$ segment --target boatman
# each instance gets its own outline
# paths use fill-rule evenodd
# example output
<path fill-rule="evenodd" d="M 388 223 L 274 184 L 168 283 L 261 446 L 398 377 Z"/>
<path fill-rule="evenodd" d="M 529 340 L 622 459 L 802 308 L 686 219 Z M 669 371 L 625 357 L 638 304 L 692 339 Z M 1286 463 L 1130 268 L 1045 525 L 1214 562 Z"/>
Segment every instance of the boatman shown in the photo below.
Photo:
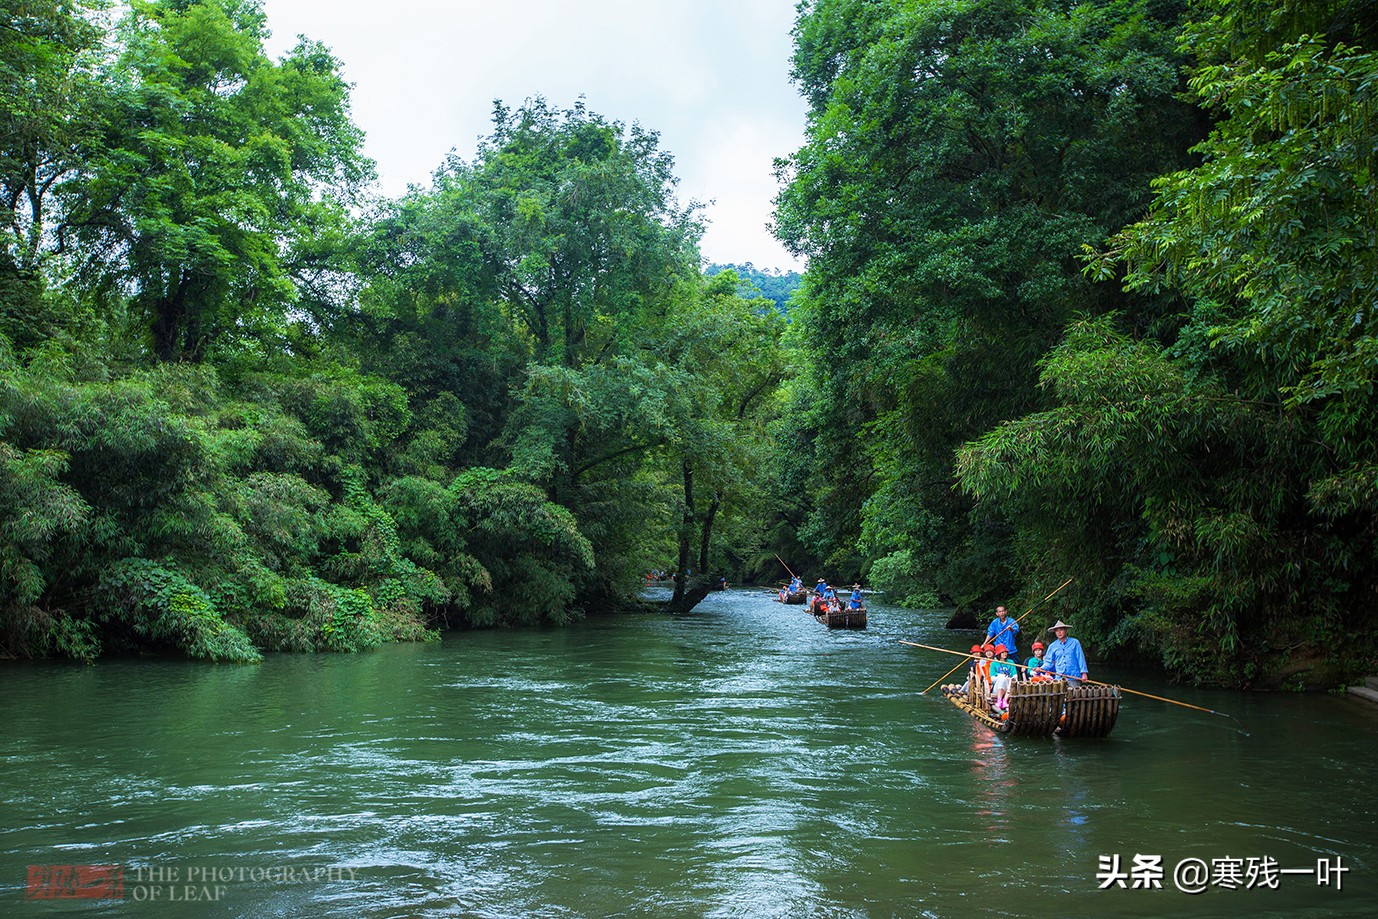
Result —
<path fill-rule="evenodd" d="M 1009 619 L 1006 607 L 1002 605 L 996 607 L 996 618 L 988 627 L 986 644 L 1004 644 L 1012 660 L 1017 660 L 1017 637 L 1020 627 L 1017 621 Z"/>
<path fill-rule="evenodd" d="M 860 583 L 854 583 L 852 593 L 850 597 L 849 604 L 850 609 L 857 610 L 861 608 L 862 604 L 862 589 Z"/>
<path fill-rule="evenodd" d="M 1039 672 L 1047 672 L 1067 680 L 1069 685 L 1076 686 L 1088 678 L 1087 662 L 1081 644 L 1077 639 L 1068 637 L 1069 626 L 1059 619 L 1052 627 L 1056 640 L 1049 644 L 1045 652 L 1043 663 L 1038 668 Z"/>
<path fill-rule="evenodd" d="M 820 577 L 814 590 L 815 596 L 820 598 L 824 597 L 828 588 L 825 579 Z"/>

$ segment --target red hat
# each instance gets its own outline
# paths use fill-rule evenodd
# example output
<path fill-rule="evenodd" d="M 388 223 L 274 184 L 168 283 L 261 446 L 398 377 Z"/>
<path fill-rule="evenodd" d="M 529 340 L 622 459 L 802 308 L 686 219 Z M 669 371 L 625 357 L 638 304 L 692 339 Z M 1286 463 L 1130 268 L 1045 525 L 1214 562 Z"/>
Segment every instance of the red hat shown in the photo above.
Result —
<path fill-rule="evenodd" d="M 978 654 L 982 653 L 983 648 L 979 645 L 974 645 L 976 646 L 972 646 L 970 653 L 973 654 Z"/>
<path fill-rule="evenodd" d="M 982 653 L 995 653 L 995 649 L 994 646 L 988 644 L 982 647 Z"/>
<path fill-rule="evenodd" d="M 1002 644 L 996 644 L 994 648 L 996 654 L 1003 654 L 1009 654 L 1009 649 Z"/>
<path fill-rule="evenodd" d="M 1045 648 L 1045 645 L 1041 642 L 1036 641 L 1031 645 L 1032 650 L 1040 650 Z"/>

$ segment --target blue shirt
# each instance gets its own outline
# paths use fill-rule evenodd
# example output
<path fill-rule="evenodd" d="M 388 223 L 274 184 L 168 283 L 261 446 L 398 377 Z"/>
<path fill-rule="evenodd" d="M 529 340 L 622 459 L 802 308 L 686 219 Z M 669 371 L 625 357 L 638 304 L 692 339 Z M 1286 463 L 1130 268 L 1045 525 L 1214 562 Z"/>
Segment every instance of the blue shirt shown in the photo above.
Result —
<path fill-rule="evenodd" d="M 852 593 L 850 599 L 850 605 L 852 609 L 859 609 L 861 605 L 862 593 L 861 589 L 855 589 Z"/>
<path fill-rule="evenodd" d="M 1080 679 L 1082 675 L 1089 672 L 1086 659 L 1081 645 L 1077 639 L 1070 637 L 1051 642 L 1045 650 L 1044 662 L 1039 669 L 1052 672 L 1057 675 Z"/>
<path fill-rule="evenodd" d="M 1021 630 L 1018 622 L 1007 616 L 1003 623 L 998 617 L 989 626 L 987 632 L 987 644 L 1004 644 L 1012 660 L 1017 659 L 1016 649 L 1017 633 Z"/>

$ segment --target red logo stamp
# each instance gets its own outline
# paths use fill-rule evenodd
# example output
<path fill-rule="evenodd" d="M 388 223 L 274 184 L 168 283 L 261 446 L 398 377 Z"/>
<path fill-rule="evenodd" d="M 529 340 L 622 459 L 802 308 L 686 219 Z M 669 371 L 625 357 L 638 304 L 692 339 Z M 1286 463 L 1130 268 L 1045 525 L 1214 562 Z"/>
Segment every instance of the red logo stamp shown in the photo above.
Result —
<path fill-rule="evenodd" d="M 121 865 L 29 865 L 27 876 L 26 899 L 103 899 L 124 897 L 124 871 Z"/>

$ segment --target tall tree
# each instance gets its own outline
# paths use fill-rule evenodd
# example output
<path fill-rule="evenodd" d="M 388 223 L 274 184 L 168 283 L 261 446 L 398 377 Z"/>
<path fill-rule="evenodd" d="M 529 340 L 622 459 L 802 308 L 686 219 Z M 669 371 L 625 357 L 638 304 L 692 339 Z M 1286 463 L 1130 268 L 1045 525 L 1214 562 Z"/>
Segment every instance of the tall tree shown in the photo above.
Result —
<path fill-rule="evenodd" d="M 776 310 L 761 308 L 758 297 L 749 300 L 739 296 L 740 278 L 731 270 L 706 278 L 701 295 L 680 301 L 659 332 L 650 338 L 651 352 L 684 373 L 691 396 L 682 403 L 687 407 L 667 445 L 667 454 L 682 486 L 682 500 L 676 533 L 678 546 L 675 591 L 671 603 L 684 610 L 696 603 L 685 574 L 691 569 L 708 578 L 714 570 L 713 536 L 723 514 L 754 507 L 760 513 L 759 501 L 752 500 L 764 490 L 769 451 L 766 426 L 773 413 L 775 396 L 787 370 L 781 343 L 783 324 Z"/>
<path fill-rule="evenodd" d="M 372 165 L 361 153 L 362 134 L 350 119 L 348 90 L 337 61 L 321 44 L 303 40 L 278 64 L 265 55 L 266 26 L 260 0 L 135 0 L 119 27 L 121 51 L 113 79 L 119 107 L 102 150 L 87 164 L 88 176 L 63 228 L 86 240 L 87 273 L 126 290 L 146 317 L 152 355 L 161 360 L 202 360 L 219 340 L 280 332 L 287 324 L 287 311 L 297 296 L 293 250 L 342 219 L 344 206 L 372 176 Z"/>
<path fill-rule="evenodd" d="M 610 122 L 580 106 L 559 112 L 538 98 L 514 110 L 496 105 L 493 134 L 483 142 L 473 164 L 454 160 L 437 177 L 438 190 L 464 203 L 463 216 L 475 230 L 478 250 L 501 306 L 530 347 L 534 364 L 576 372 L 605 363 L 634 347 L 629 332 L 650 317 L 662 315 L 679 287 L 696 278 L 698 225 L 694 205 L 681 208 L 675 198 L 671 156 L 659 149 L 656 133 Z M 576 419 L 569 415 L 542 448 L 550 458 L 546 470 L 553 501 L 575 508 L 582 465 L 595 445 L 583 443 Z"/>
<path fill-rule="evenodd" d="M 626 321 L 659 310 L 676 283 L 689 276 L 700 229 L 694 218 L 695 204 L 681 209 L 674 197 L 673 159 L 658 147 L 658 135 L 634 124 L 630 128 L 589 112 L 582 104 L 561 112 L 537 98 L 516 109 L 495 105 L 493 134 L 484 140 L 473 164 L 452 160 L 438 178 L 440 189 L 462 186 L 480 234 L 483 256 L 495 278 L 498 292 L 517 325 L 531 338 L 535 362 L 578 368 L 617 352 Z"/>
<path fill-rule="evenodd" d="M 62 182 L 82 165 L 100 128 L 101 82 L 97 73 L 101 60 L 98 52 L 103 34 L 93 18 L 103 5 L 92 0 L 3 0 L 0 4 L 0 199 L 4 223 L 3 268 L 35 273 L 50 242 L 44 238 L 49 227 L 48 205 Z"/>
<path fill-rule="evenodd" d="M 0 229 L 0 332 L 22 348 L 49 336 L 63 317 L 50 315 L 42 300 L 45 265 L 63 244 L 52 234 L 63 212 L 57 200 L 64 186 L 94 153 L 102 130 L 103 110 L 109 99 L 102 76 L 106 57 L 97 18 L 103 4 L 98 0 L 0 0 Z"/>

